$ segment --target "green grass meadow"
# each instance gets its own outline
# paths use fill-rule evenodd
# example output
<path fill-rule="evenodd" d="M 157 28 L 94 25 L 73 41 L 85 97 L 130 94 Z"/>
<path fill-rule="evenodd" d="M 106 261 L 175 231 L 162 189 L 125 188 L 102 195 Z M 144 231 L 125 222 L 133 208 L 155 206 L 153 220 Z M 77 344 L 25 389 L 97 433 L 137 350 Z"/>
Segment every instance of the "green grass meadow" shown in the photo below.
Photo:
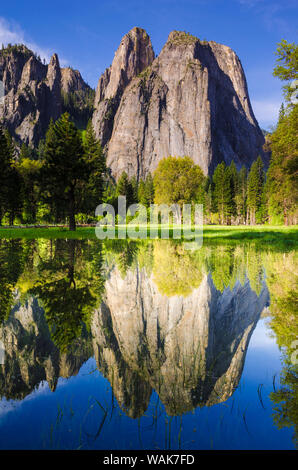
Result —
<path fill-rule="evenodd" d="M 293 247 L 298 243 L 298 225 L 292 226 L 272 226 L 268 225 L 248 226 L 227 226 L 205 225 L 203 228 L 203 238 L 204 242 L 243 242 L 247 241 L 274 244 L 285 244 Z M 43 228 L 28 228 L 24 227 L 20 228 L 8 228 L 0 227 L 0 237 L 5 239 L 16 238 L 35 239 L 37 238 L 54 239 L 60 238 L 65 239 L 96 239 L 95 227 L 78 227 L 76 231 L 70 231 L 66 228 L 59 227 Z M 126 230 L 124 225 L 115 226 L 115 238 L 125 238 Z M 150 231 L 149 226 L 140 226 L 139 231 L 140 235 L 139 238 L 146 238 L 150 239 Z M 169 238 L 174 238 L 179 239 L 179 228 L 176 226 L 171 226 L 169 230 Z M 113 238 L 113 228 L 108 227 L 107 231 L 109 235 L 107 238 Z M 158 232 L 159 236 L 153 238 L 159 238 L 161 235 L 161 229 L 166 227 L 158 226 Z M 180 238 L 183 240 L 187 239 L 185 235 Z M 126 238 L 138 238 L 130 236 Z"/>

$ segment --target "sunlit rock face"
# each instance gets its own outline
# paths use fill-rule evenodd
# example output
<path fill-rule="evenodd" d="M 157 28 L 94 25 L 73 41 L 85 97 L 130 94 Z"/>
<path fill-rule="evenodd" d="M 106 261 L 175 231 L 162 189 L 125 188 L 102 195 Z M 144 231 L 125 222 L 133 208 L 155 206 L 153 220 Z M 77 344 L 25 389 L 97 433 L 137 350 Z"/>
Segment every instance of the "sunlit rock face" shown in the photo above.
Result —
<path fill-rule="evenodd" d="M 52 341 L 50 333 L 44 314 L 44 310 L 38 303 L 36 298 L 31 297 L 22 305 L 17 301 L 8 318 L 0 327 L 0 338 L 5 348 L 5 362 L 0 367 L 0 397 L 19 399 L 32 392 L 39 383 L 46 379 L 51 390 L 55 390 L 59 377 L 69 377 L 77 374 L 81 366 L 90 356 L 91 352 L 88 340 L 80 339 L 70 353 L 61 353 Z"/>
<path fill-rule="evenodd" d="M 103 74 L 100 78 L 97 87 L 94 106 L 93 123 L 96 135 L 100 139 L 103 147 L 111 137 L 114 117 L 118 107 L 125 88 L 131 81 L 135 77 L 153 62 L 155 57 L 150 38 L 144 29 L 135 27 L 127 34 L 123 37 L 117 50 L 112 64 Z"/>
<path fill-rule="evenodd" d="M 248 279 L 242 286 L 238 281 L 232 291 L 228 288 L 221 292 L 216 289 L 210 275 L 205 275 L 199 287 L 186 297 L 180 296 L 168 297 L 160 293 L 152 277 L 148 277 L 145 270 L 129 271 L 124 280 L 115 267 L 106 283 L 106 298 L 100 311 L 94 315 L 92 327 L 93 343 L 98 366 L 109 379 L 120 405 L 132 416 L 137 416 L 144 412 L 149 401 L 149 395 L 151 387 L 157 391 L 169 415 L 181 414 L 198 406 L 211 405 L 228 399 L 239 382 L 250 337 L 264 307 L 268 301 L 268 291 L 264 285 L 259 296 L 251 289 Z M 132 407 L 129 412 L 129 401 Z"/>
<path fill-rule="evenodd" d="M 244 72 L 240 61 L 235 52 L 228 47 L 214 42 L 201 41 L 193 36 L 173 30 L 159 55 L 152 63 L 148 60 L 148 67 L 138 76 L 127 83 L 114 117 L 113 110 L 112 132 L 107 151 L 107 163 L 116 179 L 125 171 L 131 176 L 144 178 L 149 172 L 153 172 L 161 159 L 170 155 L 177 156 L 188 155 L 201 167 L 205 174 L 211 174 L 218 163 L 225 161 L 228 165 L 233 159 L 238 169 L 244 164 L 247 168 L 260 154 L 267 165 L 268 157 L 263 150 L 264 138 L 252 111 Z M 96 112 L 92 122 L 98 129 L 97 134 L 105 146 L 108 137 L 103 137 L 104 132 L 98 127 L 98 115 L 102 120 L 103 112 Z M 97 95 L 102 99 L 102 89 L 109 86 L 109 78 L 107 72 L 100 80 Z"/>

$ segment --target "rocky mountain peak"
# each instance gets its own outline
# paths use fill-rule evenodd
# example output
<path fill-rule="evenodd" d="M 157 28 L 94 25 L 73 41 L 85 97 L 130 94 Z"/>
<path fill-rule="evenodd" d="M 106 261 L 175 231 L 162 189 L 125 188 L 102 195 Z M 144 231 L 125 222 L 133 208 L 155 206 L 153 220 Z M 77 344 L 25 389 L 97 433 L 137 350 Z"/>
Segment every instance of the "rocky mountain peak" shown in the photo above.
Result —
<path fill-rule="evenodd" d="M 8 93 L 12 89 L 16 90 L 21 79 L 22 71 L 25 64 L 30 58 L 34 56 L 33 52 L 29 50 L 26 46 L 22 45 L 18 45 L 12 46 L 11 45 L 7 47 L 0 50 L 0 80 L 3 81 L 5 92 Z"/>
<path fill-rule="evenodd" d="M 40 139 L 44 137 L 51 118 L 55 120 L 66 110 L 72 115 L 73 119 L 87 122 L 91 116 L 93 100 L 93 91 L 83 80 L 80 73 L 69 68 L 61 69 L 57 53 L 52 55 L 49 65 L 43 64 L 38 56 L 23 45 L 14 45 L 0 50 L 0 78 L 3 82 L 5 94 L 4 100 L 0 105 L 0 122 L 2 119 L 12 135 L 17 141 L 36 146 Z M 68 99 L 69 93 L 73 94 L 72 99 Z"/>
<path fill-rule="evenodd" d="M 51 58 L 50 62 L 48 66 L 47 75 L 46 79 L 49 86 L 51 90 L 59 84 L 61 80 L 61 71 L 58 56 L 55 52 Z"/>
<path fill-rule="evenodd" d="M 101 140 L 104 146 L 110 138 L 113 124 L 113 120 L 118 108 L 124 90 L 134 77 L 135 77 L 153 62 L 155 56 L 150 38 L 143 28 L 135 27 L 123 37 L 115 54 L 112 64 L 99 79 L 95 99 L 95 111 L 93 117 L 93 123 L 97 137 Z"/>
<path fill-rule="evenodd" d="M 120 90 L 124 88 L 128 83 L 154 60 L 154 54 L 150 39 L 145 30 L 136 27 L 123 37 L 115 55 L 110 71 L 110 77 L 109 82 L 104 91 L 104 99 L 114 98 Z"/>
<path fill-rule="evenodd" d="M 26 85 L 30 83 L 32 81 L 40 81 L 44 79 L 46 74 L 47 68 L 47 67 L 37 60 L 35 56 L 31 56 L 27 62 L 25 64 L 22 71 L 21 80 L 22 84 Z"/>
<path fill-rule="evenodd" d="M 84 81 L 79 71 L 75 70 L 70 67 L 65 67 L 67 68 L 61 68 L 61 88 L 64 93 L 72 93 L 79 90 L 84 90 L 88 87 L 86 83 Z"/>
<path fill-rule="evenodd" d="M 202 41 L 188 33 L 173 30 L 159 55 L 147 69 L 139 76 L 134 78 L 125 89 L 113 120 L 112 135 L 107 147 L 107 162 L 116 180 L 124 170 L 131 177 L 144 178 L 149 172 L 153 172 L 161 159 L 170 155 L 179 156 L 188 155 L 201 167 L 205 174 L 212 174 L 217 164 L 224 161 L 228 164 L 233 160 L 238 168 L 244 165 L 249 168 L 258 155 L 262 156 L 266 165 L 268 157 L 263 150 L 264 138 L 255 118 L 250 104 L 245 76 L 241 63 L 234 51 L 228 47 L 214 42 Z"/>
<path fill-rule="evenodd" d="M 171 45 L 180 45 L 184 46 L 186 45 L 195 44 L 199 39 L 191 34 L 184 31 L 179 31 L 175 30 L 171 32 L 170 31 L 165 47 L 167 47 Z"/>

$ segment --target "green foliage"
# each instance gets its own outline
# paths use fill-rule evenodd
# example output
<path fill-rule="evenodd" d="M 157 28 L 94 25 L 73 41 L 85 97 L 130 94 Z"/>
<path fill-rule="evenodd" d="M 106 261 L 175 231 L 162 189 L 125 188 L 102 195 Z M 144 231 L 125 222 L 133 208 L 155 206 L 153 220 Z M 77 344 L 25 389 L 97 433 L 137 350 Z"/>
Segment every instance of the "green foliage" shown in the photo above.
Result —
<path fill-rule="evenodd" d="M 218 164 L 214 172 L 212 181 L 214 186 L 213 194 L 214 202 L 214 209 L 219 213 L 220 221 L 222 224 L 226 223 L 231 224 L 231 217 L 234 213 L 234 208 L 235 204 L 233 198 L 233 191 L 237 190 L 234 187 L 236 184 L 233 179 L 233 167 L 226 167 L 225 162 L 221 162 L 223 163 Z"/>
<path fill-rule="evenodd" d="M 101 245 L 97 245 L 97 251 L 90 256 L 90 252 L 84 250 L 84 243 L 74 240 L 57 240 L 50 255 L 46 254 L 45 259 L 40 260 L 38 266 L 38 279 L 29 292 L 38 296 L 44 306 L 46 319 L 50 330 L 53 341 L 62 352 L 66 351 L 75 340 L 80 337 L 84 323 L 87 327 L 90 323 L 90 318 L 95 308 L 99 305 L 103 289 L 102 266 Z"/>
<path fill-rule="evenodd" d="M 297 260 L 297 253 L 293 251 L 280 255 L 273 253 L 269 253 L 265 259 L 266 281 L 270 294 L 270 310 L 271 314 L 270 327 L 275 334 L 277 343 L 279 347 L 283 352 L 284 358 L 284 365 L 281 377 L 281 387 L 270 394 L 270 398 L 273 403 L 273 419 L 278 429 L 294 426 L 294 431 L 293 440 L 296 447 L 298 446 L 298 367 L 293 362 L 291 358 L 292 354 L 295 354 L 298 326 L 298 320 L 297 316 L 298 306 L 298 277 L 296 272 Z"/>
<path fill-rule="evenodd" d="M 279 78 L 283 81 L 291 81 L 298 78 L 298 45 L 294 43 L 289 43 L 285 40 L 282 40 L 278 45 L 276 53 L 277 56 L 276 65 L 273 72 L 273 75 Z M 291 92 L 290 84 L 286 84 L 283 88 L 287 100 L 289 100 Z"/>
<path fill-rule="evenodd" d="M 202 280 L 203 275 L 205 272 L 201 263 L 199 263 L 196 254 L 192 253 L 185 249 L 180 245 L 175 245 L 172 241 L 161 240 L 154 243 L 154 253 L 153 276 L 154 281 L 158 287 L 160 293 L 167 295 L 169 297 L 176 295 L 181 295 L 186 297 L 192 293 L 193 289 L 198 288 Z"/>
<path fill-rule="evenodd" d="M 66 93 L 63 91 L 61 91 L 62 99 L 62 112 L 65 113 L 65 112 L 69 113 L 76 126 L 81 129 L 85 129 L 88 123 L 92 116 L 95 95 L 95 91 L 89 87 L 83 90 L 77 90 L 74 92 Z"/>
<path fill-rule="evenodd" d="M 245 223 L 246 218 L 247 204 L 247 171 L 244 165 L 242 167 L 239 173 L 238 180 L 238 185 L 235 196 L 236 211 L 238 219 L 240 223 Z"/>
<path fill-rule="evenodd" d="M 267 177 L 266 189 L 269 215 L 271 219 L 275 216 L 282 216 L 286 225 L 290 223 L 297 223 L 297 211 L 298 189 L 297 181 L 298 167 L 298 104 L 291 108 L 284 113 L 279 121 L 276 129 L 271 136 L 271 148 L 272 154 Z"/>
<path fill-rule="evenodd" d="M 34 160 L 30 159 L 30 151 L 25 151 L 22 146 L 23 151 L 21 153 L 17 166 L 17 170 L 22 180 L 22 189 L 23 211 L 23 219 L 25 223 L 36 223 L 37 218 L 37 214 L 39 202 L 39 192 L 40 190 L 39 185 L 40 173 L 42 166 L 41 160 Z"/>
<path fill-rule="evenodd" d="M 127 207 L 135 202 L 134 197 L 134 193 L 135 191 L 131 181 L 130 181 L 126 172 L 123 172 L 120 177 L 117 184 L 117 197 L 120 196 L 125 196 L 126 198 L 126 203 Z"/>
<path fill-rule="evenodd" d="M 106 172 L 106 164 L 103 152 L 99 141 L 96 139 L 91 119 L 88 124 L 84 138 L 84 144 L 85 160 L 87 167 L 87 175 L 89 175 L 87 182 L 81 181 L 82 187 L 81 189 L 82 199 L 81 207 L 84 212 L 94 214 L 96 207 L 103 201 L 104 183 L 104 176 Z"/>
<path fill-rule="evenodd" d="M 0 51 L 0 56 L 4 57 L 10 55 L 10 54 L 21 55 L 26 59 L 29 59 L 33 54 L 37 58 L 38 58 L 37 54 L 35 54 L 23 44 L 15 44 L 13 45 L 9 43 L 5 48 L 3 44 L 2 43 L 2 47 Z"/>
<path fill-rule="evenodd" d="M 7 319 L 14 302 L 14 296 L 16 284 L 20 276 L 24 267 L 24 252 L 22 242 L 19 240 L 0 240 L 0 324 Z"/>
<path fill-rule="evenodd" d="M 0 226 L 3 217 L 5 214 L 8 216 L 10 225 L 13 225 L 15 217 L 20 215 L 22 207 L 21 190 L 22 181 L 17 169 L 14 157 L 15 149 L 11 137 L 7 131 L 0 127 Z"/>
<path fill-rule="evenodd" d="M 3 128 L 0 128 L 0 226 L 1 224 L 2 218 L 6 209 L 7 200 L 7 196 L 9 188 L 8 187 L 7 180 L 9 171 L 12 161 L 12 157 L 5 134 Z"/>
<path fill-rule="evenodd" d="M 75 230 L 76 226 L 75 219 L 75 215 L 78 211 L 81 200 L 81 191 L 82 185 L 88 181 L 88 171 L 89 167 L 84 155 L 84 151 L 80 134 L 71 120 L 69 114 L 65 113 L 57 120 L 55 124 L 51 123 L 46 136 L 45 155 L 42 171 L 42 178 L 44 199 L 57 208 L 59 207 L 69 214 L 69 230 Z"/>
<path fill-rule="evenodd" d="M 172 44 L 179 45 L 183 45 L 192 44 L 198 41 L 198 38 L 185 31 L 173 31 L 171 34 L 171 38 L 170 43 Z"/>
<path fill-rule="evenodd" d="M 283 369 L 281 380 L 281 385 L 280 389 L 275 391 L 270 394 L 270 398 L 273 403 L 273 420 L 278 429 L 281 429 L 285 427 L 294 427 L 293 441 L 296 449 L 298 449 L 298 367 L 288 364 Z"/>
<path fill-rule="evenodd" d="M 193 160 L 189 157 L 174 157 L 170 156 L 160 161 L 154 173 L 154 200 L 156 204 L 176 204 L 176 203 L 182 207 L 184 203 L 190 203 L 198 201 L 200 195 L 205 183 L 205 177 L 200 167 L 194 164 Z"/>
<path fill-rule="evenodd" d="M 148 173 L 147 177 L 146 177 L 145 181 L 143 180 L 140 181 L 138 187 L 138 201 L 142 204 L 147 207 L 151 207 L 149 205 L 154 203 L 154 182 L 151 173 Z"/>
<path fill-rule="evenodd" d="M 265 179 L 264 166 L 260 155 L 257 160 L 253 162 L 250 170 L 248 175 L 247 186 L 247 198 L 248 216 L 251 224 L 262 223 L 264 219 L 264 185 Z"/>

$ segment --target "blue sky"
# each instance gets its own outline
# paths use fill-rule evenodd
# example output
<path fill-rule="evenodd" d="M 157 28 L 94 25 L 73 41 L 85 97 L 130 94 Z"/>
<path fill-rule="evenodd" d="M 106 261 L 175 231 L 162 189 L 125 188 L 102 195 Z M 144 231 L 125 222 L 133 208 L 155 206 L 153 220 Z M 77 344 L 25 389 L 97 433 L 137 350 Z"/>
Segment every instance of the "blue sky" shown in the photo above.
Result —
<path fill-rule="evenodd" d="M 23 42 L 48 59 L 52 53 L 57 52 L 62 65 L 69 65 L 80 70 L 84 79 L 92 86 L 96 87 L 99 76 L 111 63 L 122 36 L 135 26 L 143 27 L 149 33 L 156 55 L 160 51 L 171 30 L 185 30 L 202 39 L 212 40 L 228 45 L 238 54 L 246 74 L 250 96 L 255 114 L 261 126 L 266 129 L 275 124 L 282 97 L 280 81 L 272 76 L 272 70 L 274 66 L 276 45 L 282 38 L 292 42 L 297 42 L 298 9 L 296 0 L 273 1 L 265 0 L 102 0 L 95 1 L 85 0 L 20 1 L 2 3 L 0 14 L 0 44 Z"/>

